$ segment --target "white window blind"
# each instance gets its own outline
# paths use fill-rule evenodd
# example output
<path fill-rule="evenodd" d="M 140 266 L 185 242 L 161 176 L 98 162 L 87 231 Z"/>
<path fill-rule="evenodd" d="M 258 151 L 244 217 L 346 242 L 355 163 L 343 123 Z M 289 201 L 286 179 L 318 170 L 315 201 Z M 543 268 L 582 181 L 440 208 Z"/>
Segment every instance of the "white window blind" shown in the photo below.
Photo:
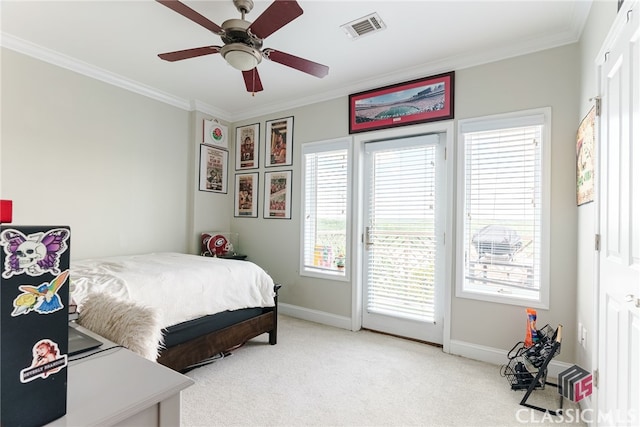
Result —
<path fill-rule="evenodd" d="M 348 240 L 349 178 L 348 160 L 349 152 L 347 142 L 330 144 L 309 144 L 303 147 L 304 175 L 303 189 L 302 272 L 345 277 L 348 263 Z"/>
<path fill-rule="evenodd" d="M 392 149 L 385 151 L 373 151 L 371 160 L 372 164 L 368 183 L 369 219 L 366 242 L 368 247 L 367 266 L 367 312 L 390 315 L 422 321 L 435 321 L 436 240 L 436 145 L 421 145 L 415 147 Z"/>
<path fill-rule="evenodd" d="M 507 300 L 521 300 L 525 302 L 542 302 L 548 293 L 544 287 L 548 284 L 543 278 L 544 264 L 542 255 L 544 239 L 544 189 L 543 148 L 545 136 L 545 126 L 544 115 L 534 115 L 517 119 L 488 121 L 465 127 L 462 123 L 464 204 L 462 241 L 463 253 L 462 292 L 495 297 Z"/>

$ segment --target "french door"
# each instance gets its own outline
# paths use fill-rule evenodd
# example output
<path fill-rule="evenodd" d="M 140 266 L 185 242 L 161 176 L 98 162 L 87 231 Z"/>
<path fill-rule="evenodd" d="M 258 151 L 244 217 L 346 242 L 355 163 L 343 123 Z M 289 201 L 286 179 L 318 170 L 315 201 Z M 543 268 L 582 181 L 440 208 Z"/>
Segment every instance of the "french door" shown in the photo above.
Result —
<path fill-rule="evenodd" d="M 443 214 L 446 205 L 441 188 L 445 188 L 444 163 L 444 137 L 438 134 L 431 134 L 369 143 L 365 143 L 364 190 L 364 208 L 363 305 L 362 327 L 369 329 L 420 340 L 442 344 L 443 338 L 444 226 Z"/>
<path fill-rule="evenodd" d="M 599 317 L 598 356 L 599 384 L 597 396 L 598 416 L 597 425 L 640 426 L 640 197 L 640 88 L 640 2 L 636 1 L 634 9 L 625 15 L 623 9 L 620 32 L 610 48 L 601 69 L 600 167 L 599 222 L 601 245 L 599 256 Z"/>

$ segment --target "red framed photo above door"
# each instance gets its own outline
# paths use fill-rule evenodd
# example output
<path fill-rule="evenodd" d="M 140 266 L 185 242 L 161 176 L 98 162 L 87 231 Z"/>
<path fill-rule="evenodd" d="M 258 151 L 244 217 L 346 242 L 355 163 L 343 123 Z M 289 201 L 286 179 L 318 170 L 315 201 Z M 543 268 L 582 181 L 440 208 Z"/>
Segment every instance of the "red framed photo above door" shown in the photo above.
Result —
<path fill-rule="evenodd" d="M 453 119 L 454 115 L 454 71 L 442 74 L 349 95 L 349 134 L 400 126 L 442 120 Z"/>

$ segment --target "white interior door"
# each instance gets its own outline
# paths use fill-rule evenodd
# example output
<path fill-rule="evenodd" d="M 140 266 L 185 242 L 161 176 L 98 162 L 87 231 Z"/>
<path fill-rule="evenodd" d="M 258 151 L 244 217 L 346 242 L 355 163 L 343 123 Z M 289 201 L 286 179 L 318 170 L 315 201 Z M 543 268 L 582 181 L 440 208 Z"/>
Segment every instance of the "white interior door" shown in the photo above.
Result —
<path fill-rule="evenodd" d="M 396 335 L 442 344 L 443 336 L 444 241 L 444 227 L 443 212 L 446 206 L 443 195 L 444 181 L 444 138 L 436 134 L 432 134 L 365 144 L 365 199 L 363 275 L 363 327 Z"/>
<path fill-rule="evenodd" d="M 616 21 L 621 28 L 607 55 L 601 71 L 600 189 L 599 199 L 601 246 L 599 258 L 599 351 L 598 355 L 599 385 L 597 394 L 598 416 L 596 423 L 600 425 L 640 426 L 640 47 L 640 4 L 635 1 L 635 9 L 627 15 L 623 10 L 620 16 L 626 19 Z"/>

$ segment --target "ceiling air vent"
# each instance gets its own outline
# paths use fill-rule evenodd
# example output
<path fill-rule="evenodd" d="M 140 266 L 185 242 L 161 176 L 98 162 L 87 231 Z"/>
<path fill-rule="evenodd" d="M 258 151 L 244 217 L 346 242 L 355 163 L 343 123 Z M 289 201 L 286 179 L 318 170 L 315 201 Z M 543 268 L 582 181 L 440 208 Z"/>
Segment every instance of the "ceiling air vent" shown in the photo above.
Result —
<path fill-rule="evenodd" d="M 377 13 L 376 12 L 343 25 L 341 27 L 348 37 L 355 40 L 363 36 L 384 30 L 386 28 L 386 24 L 381 19 Z"/>

